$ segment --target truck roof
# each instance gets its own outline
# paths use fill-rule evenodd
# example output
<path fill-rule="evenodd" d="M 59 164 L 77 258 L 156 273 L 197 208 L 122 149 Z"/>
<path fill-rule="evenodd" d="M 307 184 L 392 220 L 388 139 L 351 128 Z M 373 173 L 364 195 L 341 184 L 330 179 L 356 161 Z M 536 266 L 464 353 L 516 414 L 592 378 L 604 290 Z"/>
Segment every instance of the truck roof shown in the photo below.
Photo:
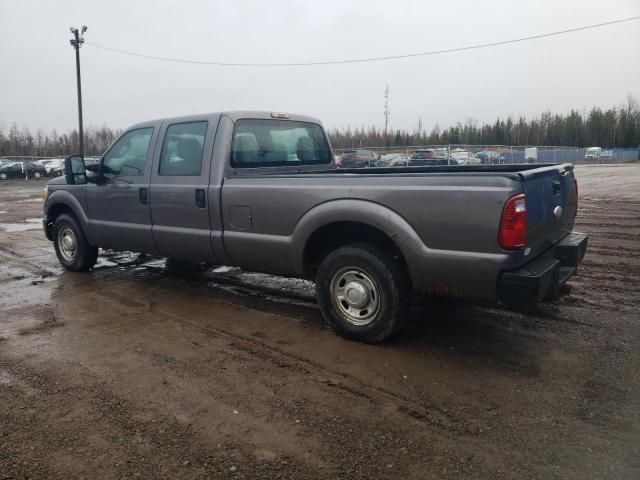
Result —
<path fill-rule="evenodd" d="M 288 120 L 307 122 L 323 125 L 319 119 L 309 116 L 284 112 L 266 111 L 236 110 L 238 111 L 230 111 L 214 112 L 175 117 L 169 117 L 156 119 L 138 123 L 130 126 L 126 129 L 138 128 L 162 121 L 167 121 L 172 123 L 181 122 L 187 122 L 208 119 L 220 116 L 226 116 L 234 121 L 241 119 L 265 119 Z"/>

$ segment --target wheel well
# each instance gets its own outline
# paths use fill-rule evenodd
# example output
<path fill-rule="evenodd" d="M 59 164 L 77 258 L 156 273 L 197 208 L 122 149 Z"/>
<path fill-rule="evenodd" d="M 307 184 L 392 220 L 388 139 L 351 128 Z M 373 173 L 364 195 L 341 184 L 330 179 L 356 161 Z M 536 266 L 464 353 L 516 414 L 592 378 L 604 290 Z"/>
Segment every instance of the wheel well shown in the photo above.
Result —
<path fill-rule="evenodd" d="M 75 218 L 76 216 L 72 208 L 67 205 L 62 203 L 55 204 L 47 210 L 47 218 L 49 223 L 53 224 L 58 217 L 62 214 L 66 213 L 71 215 Z"/>
<path fill-rule="evenodd" d="M 63 203 L 56 203 L 47 210 L 46 221 L 46 235 L 49 240 L 53 242 L 53 227 L 56 220 L 61 214 L 68 214 L 76 218 L 75 214 L 71 207 Z"/>
<path fill-rule="evenodd" d="M 314 278 L 319 265 L 327 254 L 341 246 L 353 243 L 364 242 L 374 243 L 383 247 L 386 251 L 393 252 L 394 257 L 398 258 L 406 268 L 406 261 L 402 253 L 394 241 L 384 232 L 367 224 L 356 222 L 335 222 L 317 229 L 306 242 L 303 259 L 305 274 L 310 278 Z"/>

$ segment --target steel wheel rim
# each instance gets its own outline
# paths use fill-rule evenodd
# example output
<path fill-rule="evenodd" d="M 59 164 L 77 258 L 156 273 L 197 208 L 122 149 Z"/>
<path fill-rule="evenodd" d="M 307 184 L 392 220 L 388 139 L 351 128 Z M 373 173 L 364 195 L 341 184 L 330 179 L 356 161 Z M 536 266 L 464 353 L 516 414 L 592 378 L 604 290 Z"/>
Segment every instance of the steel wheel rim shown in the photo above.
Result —
<path fill-rule="evenodd" d="M 330 285 L 330 291 L 333 303 L 338 311 L 348 323 L 358 326 L 363 326 L 372 322 L 379 311 L 380 307 L 380 295 L 378 287 L 376 283 L 368 274 L 358 267 L 349 266 L 341 269 L 333 275 Z"/>
<path fill-rule="evenodd" d="M 64 259 L 71 262 L 75 259 L 77 251 L 77 240 L 75 232 L 71 228 L 67 227 L 63 227 L 58 234 L 58 244 L 60 253 Z"/>

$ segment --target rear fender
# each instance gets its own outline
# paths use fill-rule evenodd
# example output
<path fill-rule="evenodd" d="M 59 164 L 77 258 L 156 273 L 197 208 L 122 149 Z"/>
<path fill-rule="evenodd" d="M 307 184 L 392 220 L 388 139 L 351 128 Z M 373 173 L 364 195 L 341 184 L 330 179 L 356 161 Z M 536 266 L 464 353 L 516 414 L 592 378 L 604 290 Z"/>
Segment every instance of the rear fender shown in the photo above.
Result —
<path fill-rule="evenodd" d="M 292 261 L 296 270 L 301 274 L 304 270 L 304 257 L 305 245 L 313 233 L 318 229 L 329 224 L 342 221 L 363 223 L 382 231 L 392 240 L 404 257 L 414 290 L 420 293 L 494 301 L 496 297 L 496 285 L 499 271 L 513 266 L 514 260 L 512 252 L 494 253 L 432 249 L 425 245 L 420 237 L 407 221 L 394 211 L 376 203 L 362 200 L 344 199 L 324 203 L 315 207 L 307 212 L 298 223 L 292 237 L 291 244 L 294 257 Z"/>
<path fill-rule="evenodd" d="M 291 244 L 295 253 L 294 264 L 297 271 L 301 273 L 304 269 L 304 253 L 306 244 L 315 231 L 323 227 L 336 222 L 355 222 L 364 224 L 377 229 L 386 234 L 395 244 L 406 260 L 410 271 L 411 267 L 409 259 L 423 251 L 424 246 L 419 236 L 406 220 L 392 210 L 379 204 L 364 200 L 342 199 L 323 203 L 309 210 L 298 222 L 292 236 Z"/>

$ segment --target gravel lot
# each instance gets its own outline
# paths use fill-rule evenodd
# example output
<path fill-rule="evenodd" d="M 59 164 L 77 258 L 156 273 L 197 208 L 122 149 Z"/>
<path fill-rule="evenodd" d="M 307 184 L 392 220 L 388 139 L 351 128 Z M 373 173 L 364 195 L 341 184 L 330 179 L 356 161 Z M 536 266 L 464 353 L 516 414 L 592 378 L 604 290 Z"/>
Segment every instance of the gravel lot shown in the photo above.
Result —
<path fill-rule="evenodd" d="M 640 164 L 577 167 L 581 195 L 577 228 L 590 234 L 590 246 L 579 276 L 572 281 L 572 294 L 527 316 L 495 307 L 440 300 L 418 299 L 406 330 L 393 342 L 370 347 L 341 339 L 324 327 L 309 283 L 229 270 L 180 276 L 166 269 L 164 260 L 129 253 L 103 252 L 99 266 L 89 274 L 64 273 L 39 225 L 41 181 L 0 182 L 0 479 L 137 478 L 266 478 L 587 479 L 640 479 Z"/>

